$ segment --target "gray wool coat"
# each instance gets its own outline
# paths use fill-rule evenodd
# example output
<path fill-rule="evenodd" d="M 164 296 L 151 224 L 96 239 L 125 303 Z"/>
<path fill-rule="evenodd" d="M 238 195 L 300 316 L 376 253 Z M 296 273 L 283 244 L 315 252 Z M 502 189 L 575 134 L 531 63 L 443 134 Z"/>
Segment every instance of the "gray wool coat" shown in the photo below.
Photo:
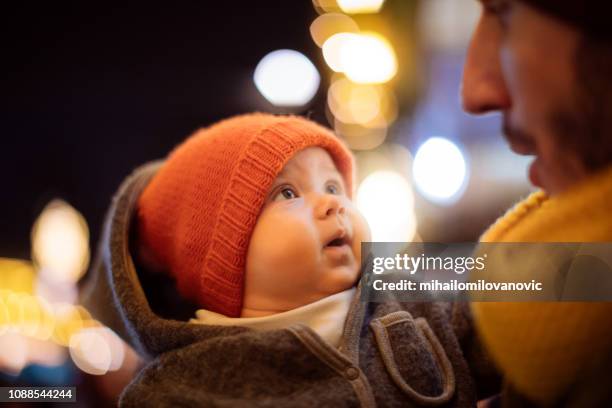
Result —
<path fill-rule="evenodd" d="M 159 161 L 137 169 L 122 185 L 114 198 L 106 219 L 97 258 L 83 285 L 82 300 L 94 316 L 113 329 L 142 355 L 147 363 L 122 393 L 119 405 L 125 407 L 251 407 L 364 407 L 474 406 L 477 398 L 498 390 L 498 377 L 483 352 L 473 331 L 467 304 L 429 303 L 367 303 L 360 301 L 359 288 L 349 310 L 339 348 L 333 348 L 307 326 L 295 325 L 284 329 L 261 332 L 241 327 L 226 327 L 188 323 L 196 308 L 180 300 L 171 281 L 165 277 L 144 270 L 131 255 L 133 242 L 132 226 L 137 198 L 159 166 Z"/>

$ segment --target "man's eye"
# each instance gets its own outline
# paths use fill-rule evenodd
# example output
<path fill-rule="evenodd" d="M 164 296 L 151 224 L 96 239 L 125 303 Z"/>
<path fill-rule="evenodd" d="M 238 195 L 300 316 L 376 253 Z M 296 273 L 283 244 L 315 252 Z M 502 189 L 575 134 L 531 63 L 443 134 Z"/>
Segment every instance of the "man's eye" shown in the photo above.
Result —
<path fill-rule="evenodd" d="M 286 187 L 285 187 L 278 192 L 274 198 L 273 201 L 287 200 L 293 199 L 298 197 L 297 193 L 292 188 Z"/>
<path fill-rule="evenodd" d="M 484 3 L 484 6 L 487 11 L 498 16 L 502 20 L 506 20 L 511 8 L 511 3 L 507 0 L 491 0 Z"/>

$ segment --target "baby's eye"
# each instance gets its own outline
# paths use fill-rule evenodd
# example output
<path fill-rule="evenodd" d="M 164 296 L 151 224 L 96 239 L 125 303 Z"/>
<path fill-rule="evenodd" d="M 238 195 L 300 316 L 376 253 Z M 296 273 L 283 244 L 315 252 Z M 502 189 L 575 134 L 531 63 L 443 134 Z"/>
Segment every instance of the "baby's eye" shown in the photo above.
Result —
<path fill-rule="evenodd" d="M 293 188 L 288 187 L 284 187 L 277 193 L 273 200 L 273 201 L 288 200 L 293 199 L 298 197 L 298 195 Z"/>
<path fill-rule="evenodd" d="M 326 192 L 326 193 L 336 195 L 341 194 L 341 189 L 337 184 L 333 183 L 328 183 L 325 188 Z"/>

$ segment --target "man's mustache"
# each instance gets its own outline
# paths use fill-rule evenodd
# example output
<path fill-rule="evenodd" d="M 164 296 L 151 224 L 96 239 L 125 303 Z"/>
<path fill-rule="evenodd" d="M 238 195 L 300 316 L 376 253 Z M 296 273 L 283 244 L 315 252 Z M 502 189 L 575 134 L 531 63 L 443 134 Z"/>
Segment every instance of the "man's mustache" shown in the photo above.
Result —
<path fill-rule="evenodd" d="M 535 139 L 533 135 L 526 131 L 522 129 L 511 124 L 509 119 L 504 115 L 502 125 L 502 131 L 505 138 L 511 146 L 516 148 L 525 154 L 530 154 L 535 153 Z"/>

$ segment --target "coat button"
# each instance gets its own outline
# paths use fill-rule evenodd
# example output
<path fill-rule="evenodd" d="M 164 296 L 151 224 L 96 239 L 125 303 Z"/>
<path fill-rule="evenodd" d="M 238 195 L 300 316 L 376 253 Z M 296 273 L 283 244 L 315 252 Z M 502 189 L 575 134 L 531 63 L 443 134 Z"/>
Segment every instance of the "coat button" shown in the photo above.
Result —
<path fill-rule="evenodd" d="M 346 369 L 345 374 L 346 378 L 350 380 L 356 380 L 358 377 L 359 379 L 359 372 L 357 368 L 353 367 L 350 367 Z"/>

